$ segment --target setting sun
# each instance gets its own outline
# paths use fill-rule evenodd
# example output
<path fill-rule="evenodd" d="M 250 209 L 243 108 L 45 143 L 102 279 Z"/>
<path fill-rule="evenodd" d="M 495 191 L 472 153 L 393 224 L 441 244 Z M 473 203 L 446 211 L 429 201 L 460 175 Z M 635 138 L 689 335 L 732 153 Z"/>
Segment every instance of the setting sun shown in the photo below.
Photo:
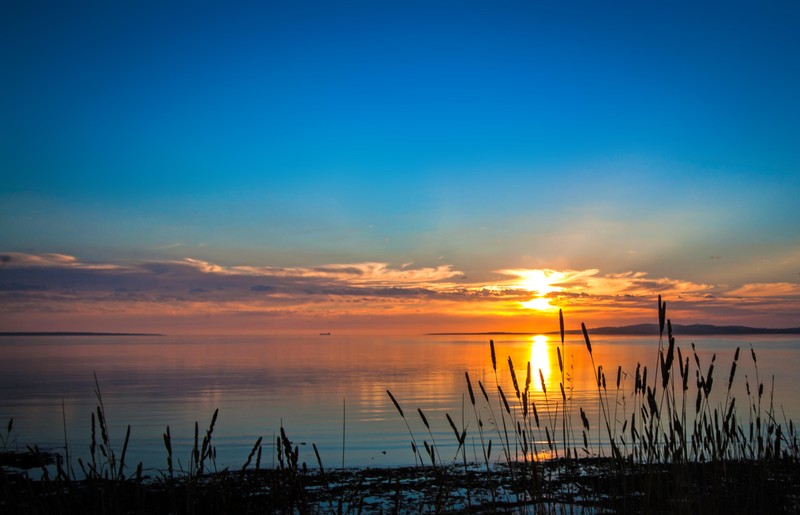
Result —
<path fill-rule="evenodd" d="M 530 300 L 522 303 L 524 308 L 540 311 L 548 311 L 555 310 L 556 307 L 550 304 L 550 300 L 546 295 L 562 290 L 553 284 L 562 279 L 564 274 L 553 270 L 541 269 L 533 269 L 531 270 L 509 270 L 508 272 L 518 276 L 520 279 L 517 283 L 519 286 L 533 293 L 535 297 Z"/>
<path fill-rule="evenodd" d="M 551 305 L 549 299 L 542 297 L 536 297 L 528 301 L 521 303 L 523 307 L 539 311 L 548 311 L 556 309 L 555 307 Z"/>

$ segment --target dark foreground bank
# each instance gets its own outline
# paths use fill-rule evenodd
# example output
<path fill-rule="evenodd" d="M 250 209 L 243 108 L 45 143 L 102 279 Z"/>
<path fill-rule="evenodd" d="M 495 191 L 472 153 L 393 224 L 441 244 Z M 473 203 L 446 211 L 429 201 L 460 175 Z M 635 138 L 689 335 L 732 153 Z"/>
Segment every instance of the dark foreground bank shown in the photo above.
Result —
<path fill-rule="evenodd" d="M 0 512 L 7 514 L 202 514 L 235 513 L 401 513 L 418 512 L 479 513 L 507 512 L 512 513 L 556 512 L 599 513 L 797 513 L 800 509 L 800 467 L 795 459 L 647 465 L 607 458 L 567 459 L 488 467 L 476 465 L 339 470 L 310 469 L 288 463 L 281 468 L 264 470 L 226 471 L 193 476 L 170 477 L 164 473 L 148 477 L 139 470 L 130 478 L 71 480 L 62 476 L 34 479 L 27 472 L 8 466 L 0 469 Z M 37 457 L 26 456 L 27 465 L 36 465 Z"/>

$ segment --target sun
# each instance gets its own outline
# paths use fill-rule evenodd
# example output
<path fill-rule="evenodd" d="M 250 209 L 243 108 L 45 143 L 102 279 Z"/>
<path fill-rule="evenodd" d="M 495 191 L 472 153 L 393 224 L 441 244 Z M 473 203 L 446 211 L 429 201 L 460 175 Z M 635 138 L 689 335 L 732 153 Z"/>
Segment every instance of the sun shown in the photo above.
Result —
<path fill-rule="evenodd" d="M 554 281 L 550 277 L 557 272 L 535 269 L 533 270 L 520 270 L 516 271 L 520 276 L 521 280 L 516 283 L 530 291 L 534 291 L 541 295 L 545 295 L 557 289 L 550 284 Z"/>
<path fill-rule="evenodd" d="M 551 305 L 549 299 L 542 297 L 534 297 L 533 299 L 521 303 L 524 308 L 540 311 L 549 311 L 555 309 L 555 307 Z"/>
<path fill-rule="evenodd" d="M 534 297 L 531 300 L 521 303 L 523 307 L 538 311 L 552 311 L 558 309 L 551 304 L 548 294 L 562 290 L 554 284 L 561 280 L 564 274 L 552 270 L 538 269 L 531 270 L 515 270 L 512 272 L 520 278 L 516 284 L 521 287 L 533 293 Z"/>

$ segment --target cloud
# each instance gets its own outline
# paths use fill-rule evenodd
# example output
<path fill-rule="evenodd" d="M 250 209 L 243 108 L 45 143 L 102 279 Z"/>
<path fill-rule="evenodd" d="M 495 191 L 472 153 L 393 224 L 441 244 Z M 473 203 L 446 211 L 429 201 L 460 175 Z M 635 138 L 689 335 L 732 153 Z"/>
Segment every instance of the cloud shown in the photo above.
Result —
<path fill-rule="evenodd" d="M 25 291 L 29 290 L 38 291 L 42 291 L 47 289 L 47 287 L 42 285 L 34 284 L 28 284 L 16 282 L 12 282 L 8 283 L 4 283 L 0 284 L 0 291 Z"/>
<path fill-rule="evenodd" d="M 440 317 L 529 317 L 544 314 L 531 307 L 560 308 L 583 317 L 601 316 L 642 321 L 651 320 L 657 294 L 668 300 L 673 313 L 716 317 L 703 320 L 710 323 L 734 314 L 744 321 L 747 316 L 766 316 L 771 305 L 774 313 L 790 314 L 800 303 L 800 285 L 793 283 L 753 283 L 731 287 L 666 277 L 654 278 L 645 272 L 603 273 L 598 269 L 500 269 L 492 282 L 468 282 L 464 274 L 451 264 L 426 267 L 407 262 L 397 265 L 382 262 L 338 263 L 304 267 L 259 267 L 247 265 L 227 266 L 192 258 L 179 260 L 137 261 L 122 263 L 89 263 L 64 254 L 4 253 L 0 255 L 0 315 L 12 316 L 59 313 L 103 317 L 111 314 L 153 317 L 257 315 L 285 320 L 332 320 L 337 317 L 400 316 L 430 320 Z"/>
<path fill-rule="evenodd" d="M 50 253 L 46 254 L 30 254 L 11 252 L 0 254 L 0 266 L 9 268 L 32 267 L 74 266 L 77 266 L 77 258 L 67 255 Z"/>
<path fill-rule="evenodd" d="M 181 292 L 209 293 L 219 300 L 245 299 L 252 294 L 268 292 L 289 296 L 318 295 L 335 295 L 381 297 L 429 296 L 449 290 L 452 286 L 450 280 L 463 274 L 449 265 L 413 268 L 407 263 L 400 267 L 374 262 L 346 264 L 332 264 L 313 267 L 264 267 L 238 266 L 228 267 L 192 258 L 177 260 L 137 262 L 122 264 L 83 263 L 74 257 L 54 254 L 38 255 L 6 253 L 8 266 L 0 268 L 0 291 L 45 290 L 62 293 L 80 293 L 85 298 L 110 292 L 134 292 L 138 298 L 150 301 L 157 295 L 177 295 Z"/>
<path fill-rule="evenodd" d="M 182 265 L 186 265 L 197 269 L 205 273 L 225 273 L 225 269 L 221 266 L 198 260 L 189 258 L 185 258 L 183 262 L 172 262 L 175 264 Z"/>
<path fill-rule="evenodd" d="M 500 283 L 498 287 L 528 285 L 533 292 L 545 293 L 551 298 L 565 297 L 574 298 L 578 296 L 588 297 L 641 296 L 695 294 L 699 295 L 714 289 L 714 285 L 693 282 L 684 280 L 668 278 L 651 279 L 646 272 L 631 271 L 613 274 L 601 274 L 599 269 L 573 270 L 529 269 L 508 269 L 495 272 L 511 278 Z M 526 282 L 532 275 L 536 280 L 530 284 Z"/>
<path fill-rule="evenodd" d="M 261 292 L 270 292 L 275 291 L 275 288 L 271 286 L 259 284 L 258 285 L 254 285 L 250 287 L 251 292 L 252 291 Z"/>
<path fill-rule="evenodd" d="M 450 279 L 463 274 L 449 265 L 412 269 L 410 263 L 406 263 L 396 268 L 386 263 L 374 262 L 352 264 L 335 264 L 313 267 L 278 268 L 241 266 L 227 268 L 213 271 L 231 275 L 245 275 L 260 276 L 325 279 L 336 281 L 345 281 L 356 284 L 382 285 L 415 284 L 436 282 Z M 194 259 L 190 261 L 197 263 Z"/>
<path fill-rule="evenodd" d="M 723 323 L 775 326 L 797 326 L 796 312 L 800 309 L 800 284 L 786 282 L 754 283 L 738 286 L 718 285 L 668 277 L 654 278 L 645 272 L 637 271 L 603 274 L 598 269 L 575 270 L 550 270 L 507 269 L 498 271 L 507 278 L 489 289 L 508 296 L 516 285 L 526 285 L 526 278 L 546 279 L 548 283 L 544 289 L 534 281 L 528 284 L 527 298 L 522 301 L 522 305 L 543 306 L 589 317 L 602 317 L 614 319 L 616 324 L 636 319 L 649 320 L 652 315 L 655 299 L 659 294 L 668 302 L 672 316 L 676 315 L 686 322 Z"/>
<path fill-rule="evenodd" d="M 54 253 L 32 254 L 13 252 L 0 253 L 0 267 L 5 268 L 21 268 L 42 267 L 46 268 L 51 267 L 79 268 L 86 269 L 114 269 L 118 266 L 111 264 L 103 264 L 81 263 L 75 257 L 67 255 Z"/>
<path fill-rule="evenodd" d="M 742 285 L 741 287 L 731 291 L 727 294 L 733 297 L 800 297 L 800 284 L 783 282 L 775 283 L 753 283 Z"/>

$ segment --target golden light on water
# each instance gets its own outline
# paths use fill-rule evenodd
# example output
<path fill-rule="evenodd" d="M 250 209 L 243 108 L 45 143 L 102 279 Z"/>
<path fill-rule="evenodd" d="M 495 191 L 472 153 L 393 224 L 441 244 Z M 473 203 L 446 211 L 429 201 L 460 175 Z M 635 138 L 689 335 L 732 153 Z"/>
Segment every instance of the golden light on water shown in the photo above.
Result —
<path fill-rule="evenodd" d="M 533 384 L 537 389 L 541 389 L 541 380 L 539 376 L 539 370 L 541 370 L 541 374 L 546 384 L 548 384 L 551 372 L 551 362 L 550 351 L 548 341 L 548 337 L 544 335 L 536 335 L 531 338 L 530 359 L 531 367 L 533 378 Z"/>

